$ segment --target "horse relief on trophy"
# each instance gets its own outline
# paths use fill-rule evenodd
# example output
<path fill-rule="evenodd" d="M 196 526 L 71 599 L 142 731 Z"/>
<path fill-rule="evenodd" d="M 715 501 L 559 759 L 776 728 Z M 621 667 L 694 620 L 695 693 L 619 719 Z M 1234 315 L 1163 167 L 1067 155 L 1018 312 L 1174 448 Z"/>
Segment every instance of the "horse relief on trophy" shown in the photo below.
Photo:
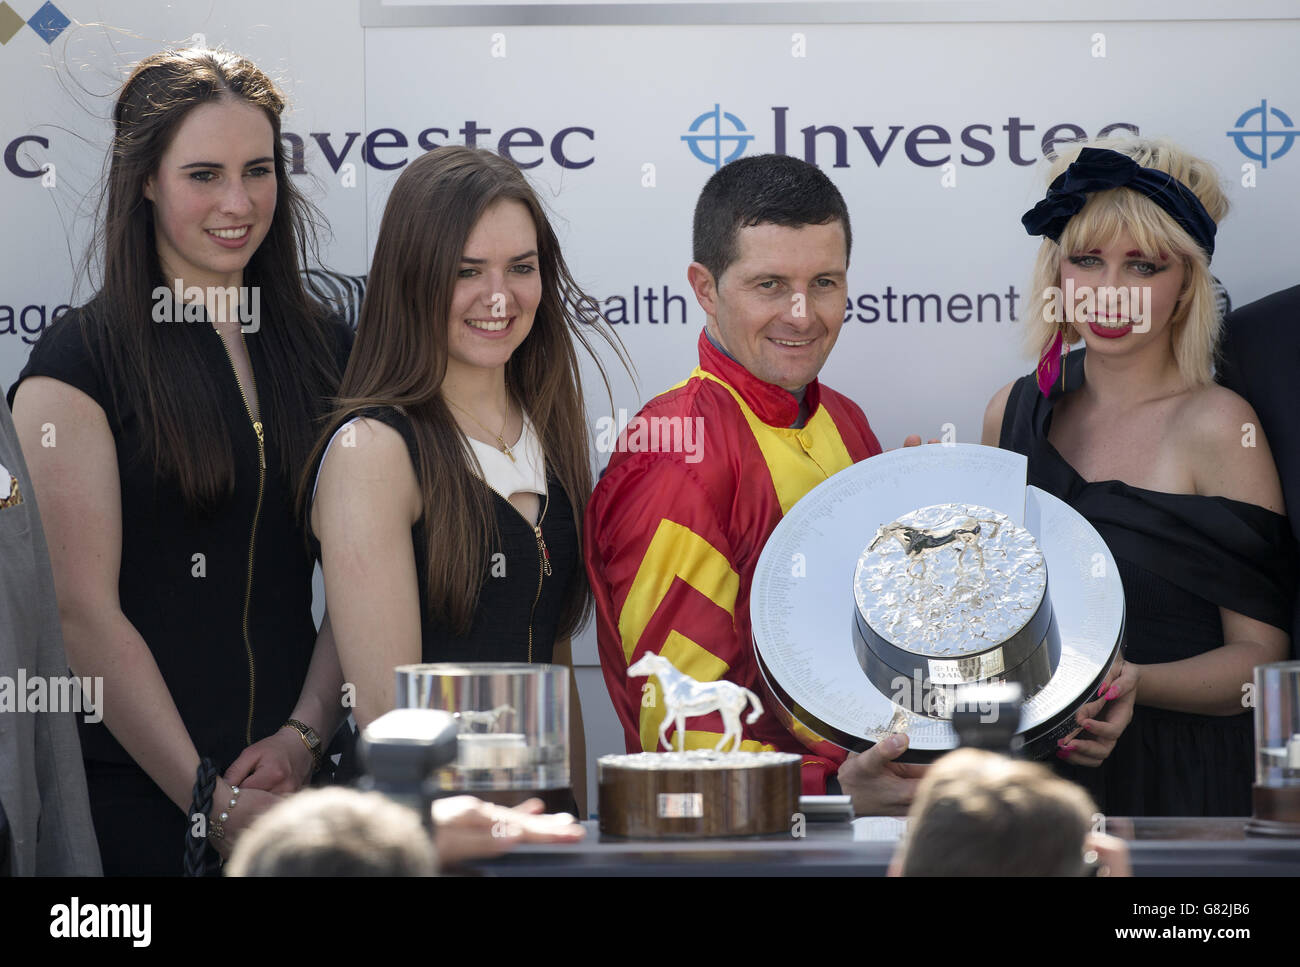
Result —
<path fill-rule="evenodd" d="M 1019 682 L 1027 700 L 1047 684 L 1060 661 L 1060 646 L 1048 590 L 1046 561 L 1032 533 L 995 510 L 967 504 L 941 504 L 918 509 L 882 526 L 859 558 L 854 573 L 854 649 L 864 674 L 899 706 L 922 715 L 950 719 L 959 685 L 997 681 Z"/>

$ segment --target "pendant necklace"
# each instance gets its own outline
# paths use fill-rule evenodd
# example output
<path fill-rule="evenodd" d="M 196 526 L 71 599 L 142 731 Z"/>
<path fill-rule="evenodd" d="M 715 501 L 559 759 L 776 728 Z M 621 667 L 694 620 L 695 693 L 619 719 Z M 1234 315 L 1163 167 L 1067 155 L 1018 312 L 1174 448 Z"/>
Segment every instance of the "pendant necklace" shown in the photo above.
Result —
<path fill-rule="evenodd" d="M 500 432 L 494 433 L 469 411 L 452 400 L 444 394 L 444 399 L 453 406 L 470 417 L 473 422 L 491 436 L 495 437 L 501 451 L 510 459 L 512 463 L 517 462 L 511 447 L 506 444 L 503 435 L 509 419 L 509 400 L 507 405 L 505 418 Z"/>

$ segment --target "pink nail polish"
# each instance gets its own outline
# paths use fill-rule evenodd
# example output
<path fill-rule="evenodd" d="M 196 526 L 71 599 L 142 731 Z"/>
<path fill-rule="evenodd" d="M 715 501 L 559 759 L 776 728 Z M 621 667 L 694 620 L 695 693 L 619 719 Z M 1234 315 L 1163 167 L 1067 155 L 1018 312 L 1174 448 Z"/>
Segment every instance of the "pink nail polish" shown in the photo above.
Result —
<path fill-rule="evenodd" d="M 1117 686 L 1112 686 L 1105 696 L 1107 701 L 1112 700 L 1118 697 L 1119 693 Z"/>
<path fill-rule="evenodd" d="M 1068 759 L 1070 753 L 1063 749 L 1059 749 L 1056 753 L 1056 756 L 1061 759 L 1064 760 Z"/>

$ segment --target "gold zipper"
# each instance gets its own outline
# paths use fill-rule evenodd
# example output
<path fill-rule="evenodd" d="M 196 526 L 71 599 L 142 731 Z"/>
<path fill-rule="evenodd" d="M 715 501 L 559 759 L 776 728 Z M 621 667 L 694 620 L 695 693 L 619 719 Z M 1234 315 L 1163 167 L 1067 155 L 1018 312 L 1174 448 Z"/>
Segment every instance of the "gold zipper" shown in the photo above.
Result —
<path fill-rule="evenodd" d="M 249 636 L 249 613 L 254 570 L 254 551 L 256 535 L 263 498 L 266 467 L 264 427 L 262 422 L 254 418 L 251 408 L 228 348 L 219 331 L 214 328 L 226 354 L 255 434 L 257 438 L 259 458 L 259 471 L 258 492 L 254 516 L 250 532 L 247 579 L 242 628 L 249 669 L 249 692 L 248 715 L 246 727 L 246 743 L 252 745 L 251 733 L 254 714 L 255 694 L 255 661 Z M 255 393 L 256 383 L 250 356 L 249 360 L 250 378 Z M 241 329 L 241 343 L 244 335 Z"/>
<path fill-rule="evenodd" d="M 534 532 L 538 547 L 539 561 L 539 579 L 534 601 L 531 607 L 528 628 L 528 662 L 532 663 L 533 635 L 533 618 L 543 585 L 543 576 L 551 576 L 553 572 L 549 557 L 549 553 L 544 540 L 541 529 L 549 504 L 549 486 L 540 516 L 536 524 L 530 524 Z M 527 522 L 527 518 L 520 512 L 521 517 Z"/>

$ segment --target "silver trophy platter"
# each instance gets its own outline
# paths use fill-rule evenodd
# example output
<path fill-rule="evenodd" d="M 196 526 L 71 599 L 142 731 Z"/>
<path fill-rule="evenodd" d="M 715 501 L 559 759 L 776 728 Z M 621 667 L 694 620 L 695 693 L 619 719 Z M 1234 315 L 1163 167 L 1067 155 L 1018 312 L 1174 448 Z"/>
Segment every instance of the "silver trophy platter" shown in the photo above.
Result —
<path fill-rule="evenodd" d="M 860 752 L 893 733 L 907 732 L 911 759 L 928 759 L 959 744 L 950 719 L 954 690 L 931 686 L 983 680 L 1017 680 L 1026 686 L 1017 739 L 1026 755 L 1041 756 L 1055 750 L 1056 739 L 1074 730 L 1077 709 L 1092 698 L 1121 651 L 1124 627 L 1124 594 L 1118 571 L 1105 542 L 1085 519 L 1060 500 L 1026 483 L 1026 458 L 997 448 L 958 444 L 906 448 L 878 455 L 845 469 L 809 492 L 780 522 L 762 550 L 752 586 L 750 608 L 756 651 L 764 678 L 781 707 L 774 710 L 788 726 L 796 722 L 843 748 Z M 886 526 L 923 511 L 939 514 L 934 505 L 957 505 L 970 516 L 1013 524 L 990 556 L 989 525 L 984 524 L 985 561 L 968 561 L 957 543 L 926 558 L 924 574 L 902 552 L 868 548 Z M 955 582 L 977 585 L 987 571 L 987 591 L 1027 610 L 1019 623 L 992 607 L 963 614 L 944 629 L 930 601 Z M 985 619 L 994 625 L 987 638 L 971 633 Z M 1033 565 L 1041 552 L 1041 574 Z"/>

